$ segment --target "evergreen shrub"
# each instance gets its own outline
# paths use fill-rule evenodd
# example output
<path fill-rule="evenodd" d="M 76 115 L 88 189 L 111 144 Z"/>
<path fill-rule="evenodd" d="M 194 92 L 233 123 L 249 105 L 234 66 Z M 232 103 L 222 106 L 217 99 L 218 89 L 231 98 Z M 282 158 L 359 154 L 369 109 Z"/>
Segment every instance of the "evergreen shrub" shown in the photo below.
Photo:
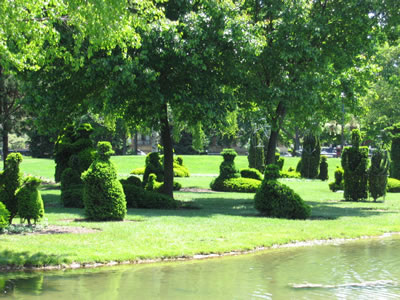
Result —
<path fill-rule="evenodd" d="M 240 172 L 241 177 L 245 178 L 249 178 L 256 179 L 261 181 L 263 178 L 262 173 L 256 169 L 252 168 L 243 168 L 245 169 L 241 169 Z"/>
<path fill-rule="evenodd" d="M 21 185 L 22 181 L 22 175 L 20 172 L 19 166 L 23 159 L 21 153 L 10 153 L 6 159 L 6 163 L 4 171 L 1 173 L 0 182 L 0 200 L 6 207 L 10 214 L 9 224 L 10 224 L 18 212 L 18 203 L 16 197 L 16 192 Z"/>
<path fill-rule="evenodd" d="M 299 172 L 287 170 L 287 171 L 282 170 L 281 172 L 280 170 L 280 177 L 283 178 L 292 178 L 299 179 L 301 178 L 301 174 Z"/>
<path fill-rule="evenodd" d="M 318 137 L 309 133 L 304 139 L 303 145 L 303 149 L 301 159 L 301 167 L 300 172 L 302 177 L 305 178 L 314 179 L 318 177 L 320 160 L 320 154 L 321 150 L 320 141 Z"/>
<path fill-rule="evenodd" d="M 344 171 L 342 168 L 338 167 L 337 167 L 334 173 L 335 179 L 335 181 L 329 183 L 329 187 L 331 191 L 335 192 L 339 190 L 344 190 L 344 186 L 343 177 Z"/>
<path fill-rule="evenodd" d="M 383 150 L 379 149 L 374 151 L 372 155 L 371 162 L 371 166 L 368 172 L 368 185 L 370 194 L 375 201 L 380 197 L 385 196 L 387 187 L 388 176 L 389 166 L 389 160 L 387 152 Z"/>
<path fill-rule="evenodd" d="M 344 147 L 342 154 L 342 159 L 341 161 L 344 172 L 344 196 L 345 200 L 350 201 L 357 201 L 361 199 L 367 199 L 367 182 L 368 176 L 367 172 L 368 162 L 368 147 L 360 147 L 361 134 L 357 128 L 352 131 L 352 147 Z"/>
<path fill-rule="evenodd" d="M 145 167 L 139 167 L 141 168 L 136 168 L 133 170 L 132 170 L 131 174 L 136 175 L 144 175 L 145 171 Z"/>
<path fill-rule="evenodd" d="M 22 187 L 17 191 L 16 196 L 18 204 L 18 214 L 23 223 L 26 220 L 30 225 L 32 220 L 36 223 L 42 219 L 44 215 L 44 206 L 42 198 L 40 193 L 38 189 L 41 183 L 41 180 L 37 178 L 32 176 L 28 176 L 24 181 Z"/>
<path fill-rule="evenodd" d="M 278 182 L 276 178 L 279 178 L 279 167 L 275 165 L 268 165 L 265 170 L 264 179 L 254 198 L 255 202 L 255 208 L 262 214 L 268 217 L 296 219 L 307 219 L 311 214 L 311 208 L 302 200 L 300 196 L 287 186 Z"/>
<path fill-rule="evenodd" d="M 389 134 L 392 139 L 390 155 L 391 156 L 391 160 L 390 177 L 392 178 L 399 179 L 400 181 L 400 123 L 397 123 L 392 126 L 387 128 L 385 128 L 385 131 L 389 133 Z"/>
<path fill-rule="evenodd" d="M 252 193 L 256 192 L 259 187 L 261 183 L 261 181 L 256 179 L 239 177 L 240 178 L 230 178 L 223 180 L 218 180 L 216 179 L 211 182 L 210 186 L 213 190 L 218 191 L 231 192 L 235 192 Z"/>
<path fill-rule="evenodd" d="M 254 133 L 250 140 L 249 151 L 248 156 L 249 168 L 257 169 L 257 170 L 261 172 L 263 171 L 265 166 L 264 159 L 264 146 L 262 145 L 260 137 L 258 132 Z"/>
<path fill-rule="evenodd" d="M 161 159 L 158 152 L 152 152 L 148 154 L 147 154 L 145 162 L 146 166 L 145 167 L 145 171 L 143 177 L 143 186 L 146 186 L 148 179 L 150 174 L 154 174 L 156 175 L 156 179 L 159 183 L 160 182 L 164 181 L 164 170 L 163 166 L 161 162 Z"/>
<path fill-rule="evenodd" d="M 283 157 L 280 157 L 280 153 L 278 152 L 276 152 L 275 155 L 275 161 L 277 166 L 278 164 L 279 169 L 282 170 L 283 170 L 284 162 L 285 161 Z"/>
<path fill-rule="evenodd" d="M 6 228 L 9 224 L 9 220 L 10 214 L 6 207 L 5 206 L 1 201 L 0 203 L 0 231 L 4 228 Z"/>
<path fill-rule="evenodd" d="M 113 153 L 110 142 L 99 142 L 97 146 L 97 156 L 95 161 L 90 165 L 89 169 L 82 174 L 82 179 L 84 183 L 84 187 L 83 200 L 85 209 L 85 213 L 88 218 L 92 220 L 123 220 L 126 213 L 126 200 L 122 185 L 117 178 L 117 173 L 113 164 L 110 160 L 110 157 Z"/>
<path fill-rule="evenodd" d="M 328 180 L 329 178 L 328 172 L 328 168 L 327 157 L 325 155 L 321 155 L 320 162 L 320 169 L 318 178 L 323 181 Z"/>
<path fill-rule="evenodd" d="M 162 182 L 158 182 L 156 179 L 156 175 L 154 174 L 150 174 L 148 178 L 148 180 L 144 188 L 145 190 L 150 191 L 162 193 L 164 189 L 164 183 Z M 173 184 L 173 190 L 175 191 L 179 191 L 182 187 L 182 185 L 178 182 L 174 181 Z"/>
<path fill-rule="evenodd" d="M 388 178 L 387 189 L 388 192 L 395 193 L 400 193 L 400 180 L 393 178 Z"/>

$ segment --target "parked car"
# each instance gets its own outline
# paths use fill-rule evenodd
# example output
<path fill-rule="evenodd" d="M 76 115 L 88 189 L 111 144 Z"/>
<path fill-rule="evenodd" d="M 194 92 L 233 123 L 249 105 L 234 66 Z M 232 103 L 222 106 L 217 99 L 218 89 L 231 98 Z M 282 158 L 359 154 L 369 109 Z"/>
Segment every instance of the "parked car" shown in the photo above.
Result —
<path fill-rule="evenodd" d="M 327 157 L 337 157 L 337 153 L 335 148 L 327 147 L 322 147 L 321 149 L 321 153 L 319 154 L 324 155 Z"/>

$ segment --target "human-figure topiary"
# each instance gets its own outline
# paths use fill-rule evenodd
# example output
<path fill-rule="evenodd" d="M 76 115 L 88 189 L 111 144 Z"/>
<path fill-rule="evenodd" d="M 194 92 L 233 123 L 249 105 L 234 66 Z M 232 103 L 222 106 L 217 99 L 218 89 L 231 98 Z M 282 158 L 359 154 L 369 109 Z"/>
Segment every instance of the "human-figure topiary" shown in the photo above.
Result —
<path fill-rule="evenodd" d="M 345 147 L 343 150 L 341 163 L 344 171 L 344 196 L 345 200 L 350 201 L 357 201 L 363 199 L 367 199 L 367 181 L 368 177 L 367 173 L 368 161 L 368 147 L 360 147 L 361 139 L 361 135 L 359 129 L 353 129 L 352 132 L 352 147 Z"/>
<path fill-rule="evenodd" d="M 24 181 L 22 187 L 17 191 L 16 196 L 18 203 L 18 214 L 22 222 L 27 221 L 30 226 L 32 219 L 36 223 L 42 219 L 44 215 L 44 206 L 42 198 L 40 193 L 38 189 L 41 183 L 41 180 L 37 178 L 32 176 L 28 176 Z"/>
<path fill-rule="evenodd" d="M 279 167 L 281 171 L 283 170 L 284 162 L 285 161 L 283 157 L 281 157 L 279 152 L 276 152 L 275 155 L 275 161 L 277 166 L 278 164 L 278 168 Z"/>
<path fill-rule="evenodd" d="M 6 163 L 5 168 L 0 177 L 0 200 L 6 207 L 10 214 L 9 219 L 9 223 L 11 224 L 13 219 L 16 215 L 18 211 L 18 205 L 17 200 L 15 195 L 17 190 L 21 185 L 22 181 L 22 175 L 20 172 L 19 166 L 23 159 L 21 153 L 10 153 L 6 159 Z"/>
<path fill-rule="evenodd" d="M 5 205 L 1 202 L 0 203 L 0 230 L 6 228 L 9 224 L 9 220 L 10 214 Z"/>
<path fill-rule="evenodd" d="M 272 164 L 266 166 L 264 177 L 264 179 L 254 198 L 255 202 L 255 208 L 263 215 L 269 217 L 293 219 L 307 219 L 311 214 L 311 208 L 302 200 L 300 196 L 287 186 L 278 182 L 277 180 L 280 176 L 279 171 L 279 166 Z"/>
<path fill-rule="evenodd" d="M 95 160 L 85 172 L 81 176 L 84 183 L 84 187 L 83 200 L 85 209 L 85 213 L 88 219 L 95 220 L 123 220 L 126 214 L 126 200 L 122 185 L 118 179 L 116 170 L 113 164 L 110 160 L 110 156 L 114 153 L 109 142 L 99 142 L 97 146 L 97 155 Z"/>
<path fill-rule="evenodd" d="M 386 195 L 386 191 L 388 179 L 388 175 L 389 165 L 390 165 L 388 155 L 386 151 L 381 149 L 377 149 L 377 150 L 373 152 L 371 160 L 371 166 L 368 172 L 369 192 L 375 202 L 378 198 Z"/>
<path fill-rule="evenodd" d="M 300 172 L 302 177 L 305 178 L 314 179 L 318 177 L 320 158 L 320 154 L 321 150 L 320 141 L 318 137 L 312 134 L 309 134 L 305 136 L 303 144 L 303 149 L 301 159 L 301 163 Z"/>
<path fill-rule="evenodd" d="M 328 168 L 327 157 L 325 155 L 321 155 L 320 164 L 320 169 L 318 177 L 320 180 L 325 181 L 329 179 L 328 172 Z"/>
<path fill-rule="evenodd" d="M 158 152 L 150 152 L 152 153 L 147 154 L 145 164 L 146 164 L 145 169 L 145 171 L 143 177 L 143 186 L 145 187 L 147 183 L 149 175 L 151 174 L 155 174 L 156 176 L 156 180 L 159 182 L 163 182 L 164 178 L 164 169 L 162 163 L 161 165 L 161 160 Z"/>
<path fill-rule="evenodd" d="M 337 167 L 334 173 L 335 181 L 329 183 L 329 187 L 331 191 L 335 192 L 339 190 L 344 190 L 344 186 L 343 177 L 344 172 L 343 168 L 341 168 L 337 166 Z"/>
<path fill-rule="evenodd" d="M 262 145 L 260 137 L 258 132 L 255 132 L 250 139 L 249 151 L 248 156 L 249 168 L 253 168 L 259 170 L 257 171 L 263 172 L 265 167 L 264 158 L 264 146 Z"/>

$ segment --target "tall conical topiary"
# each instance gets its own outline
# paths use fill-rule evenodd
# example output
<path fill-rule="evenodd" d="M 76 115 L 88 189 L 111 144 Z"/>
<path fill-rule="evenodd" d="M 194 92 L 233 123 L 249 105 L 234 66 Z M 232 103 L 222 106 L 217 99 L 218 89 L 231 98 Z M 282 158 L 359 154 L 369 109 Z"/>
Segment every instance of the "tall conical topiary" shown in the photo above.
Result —
<path fill-rule="evenodd" d="M 318 178 L 323 181 L 327 180 L 329 179 L 328 172 L 328 168 L 327 157 L 325 155 L 321 155 L 320 165 L 320 169 Z"/>
<path fill-rule="evenodd" d="M 377 149 L 377 150 L 373 152 L 371 160 L 371 166 L 368 173 L 369 189 L 370 194 L 375 201 L 380 197 L 385 196 L 388 178 L 389 165 L 390 165 L 387 152 L 381 149 Z"/>
<path fill-rule="evenodd" d="M 6 159 L 6 163 L 4 171 L 1 173 L 0 192 L 0 200 L 6 207 L 10 214 L 9 221 L 10 225 L 16 215 L 18 211 L 18 205 L 17 200 L 15 195 L 17 190 L 21 185 L 22 181 L 22 175 L 20 172 L 19 166 L 23 159 L 21 153 L 10 153 Z"/>
<path fill-rule="evenodd" d="M 85 209 L 85 213 L 89 220 L 123 220 L 126 214 L 126 200 L 122 185 L 118 179 L 116 170 L 113 164 L 110 160 L 110 156 L 114 153 L 109 142 L 99 142 L 97 146 L 97 159 L 90 165 L 89 169 L 82 174 L 82 179 L 84 183 L 84 189 L 83 200 Z"/>
<path fill-rule="evenodd" d="M 320 155 L 321 149 L 320 142 L 318 137 L 312 134 L 308 134 L 304 139 L 303 146 L 301 161 L 301 166 L 300 173 L 303 178 L 308 178 L 313 179 L 318 177 L 320 160 Z"/>
<path fill-rule="evenodd" d="M 264 147 L 261 140 L 258 132 L 257 132 L 252 135 L 252 136 L 250 140 L 249 151 L 248 156 L 249 168 L 253 168 L 259 170 L 257 171 L 263 172 L 265 167 L 264 160 Z"/>
<path fill-rule="evenodd" d="M 361 135 L 359 129 L 353 129 L 352 132 L 352 147 L 345 147 L 343 150 L 341 163 L 344 171 L 344 194 L 345 200 L 352 201 L 356 201 L 367 198 L 367 181 L 368 177 L 367 173 L 368 161 L 368 147 L 360 147 L 361 141 Z"/>
<path fill-rule="evenodd" d="M 391 161 L 390 172 L 390 176 L 391 178 L 395 178 L 400 180 L 400 123 L 395 124 L 390 127 L 384 129 L 388 133 L 392 140 L 390 153 Z"/>

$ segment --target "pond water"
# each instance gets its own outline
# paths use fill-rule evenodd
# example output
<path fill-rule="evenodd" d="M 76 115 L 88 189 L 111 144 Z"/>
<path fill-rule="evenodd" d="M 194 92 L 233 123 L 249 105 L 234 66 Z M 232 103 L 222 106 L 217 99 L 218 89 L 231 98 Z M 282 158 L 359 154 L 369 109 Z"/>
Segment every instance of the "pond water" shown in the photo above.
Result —
<path fill-rule="evenodd" d="M 222 299 L 394 299 L 400 299 L 400 237 L 355 241 L 342 244 L 306 247 L 273 249 L 262 253 L 197 261 L 152 264 L 111 267 L 96 269 L 17 273 L 0 273 L 0 299 L 50 299 L 54 300 L 73 299 Z"/>

